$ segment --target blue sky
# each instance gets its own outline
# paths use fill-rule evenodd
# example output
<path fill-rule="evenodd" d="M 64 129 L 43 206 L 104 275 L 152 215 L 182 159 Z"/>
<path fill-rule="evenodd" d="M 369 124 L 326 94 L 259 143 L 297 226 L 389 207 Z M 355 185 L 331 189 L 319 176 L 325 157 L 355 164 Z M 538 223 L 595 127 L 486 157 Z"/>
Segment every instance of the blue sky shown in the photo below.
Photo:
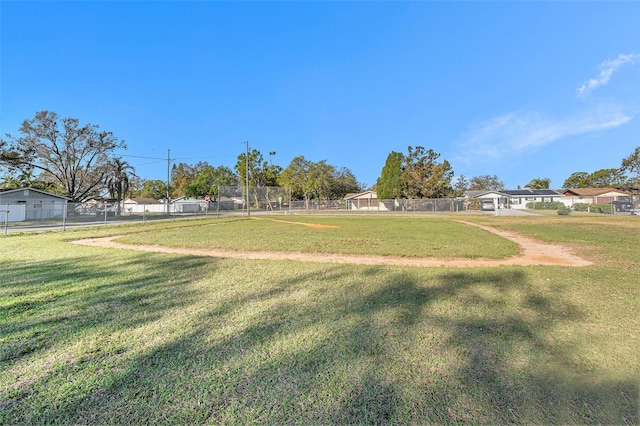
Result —
<path fill-rule="evenodd" d="M 640 142 L 640 2 L 265 2 L 73 1 L 63 2 L 1 1 L 0 6 L 0 132 L 16 134 L 21 122 L 43 109 L 99 125 L 127 142 L 124 157 L 144 179 L 166 179 L 166 161 L 138 157 L 166 158 L 168 148 L 175 162 L 195 163 L 201 161 L 233 167 L 246 142 L 263 153 L 277 152 L 271 161 L 285 168 L 295 155 L 349 169 L 367 186 L 375 183 L 390 151 L 406 152 L 409 145 L 434 149 L 451 163 L 457 176 L 498 175 L 510 189 L 527 184 L 534 177 L 548 177 L 557 189 L 572 172 L 616 167 Z"/>

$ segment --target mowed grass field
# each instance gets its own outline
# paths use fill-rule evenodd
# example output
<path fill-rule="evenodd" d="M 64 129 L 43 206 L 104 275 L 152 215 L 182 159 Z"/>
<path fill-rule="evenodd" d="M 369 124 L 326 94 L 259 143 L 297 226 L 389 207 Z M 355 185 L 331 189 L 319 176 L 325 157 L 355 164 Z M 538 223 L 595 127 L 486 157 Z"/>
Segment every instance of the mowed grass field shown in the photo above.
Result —
<path fill-rule="evenodd" d="M 279 216 L 281 220 L 312 223 L 322 228 L 267 220 L 225 219 L 127 226 L 60 233 L 9 236 L 0 239 L 0 424 L 60 423 L 131 424 L 161 423 L 186 424 L 290 424 L 569 423 L 639 424 L 640 387 L 640 220 L 635 217 L 461 217 L 467 220 L 570 246 L 575 252 L 595 263 L 587 267 L 521 266 L 474 268 L 420 268 L 264 260 L 228 259 L 70 245 L 72 239 L 124 234 L 127 242 L 187 247 L 310 252 L 438 257 L 503 258 L 518 252 L 514 244 L 482 230 L 456 222 L 454 217 L 349 217 Z"/>

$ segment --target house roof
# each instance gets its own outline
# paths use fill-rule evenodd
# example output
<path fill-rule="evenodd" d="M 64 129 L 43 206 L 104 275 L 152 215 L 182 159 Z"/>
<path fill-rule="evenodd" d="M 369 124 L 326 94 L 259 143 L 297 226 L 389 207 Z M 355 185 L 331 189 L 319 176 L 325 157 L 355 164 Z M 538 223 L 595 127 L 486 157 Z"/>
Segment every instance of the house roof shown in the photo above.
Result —
<path fill-rule="evenodd" d="M 173 203 L 184 203 L 182 204 L 195 203 L 204 202 L 204 199 L 199 199 L 192 197 L 179 197 L 172 200 Z"/>
<path fill-rule="evenodd" d="M 147 204 L 157 204 L 161 203 L 157 200 L 153 198 L 147 197 L 137 197 L 133 198 L 129 198 L 125 200 L 124 199 L 124 203 L 128 203 Z"/>
<path fill-rule="evenodd" d="M 563 194 L 567 195 L 588 196 L 597 196 L 608 193 L 612 192 L 616 192 L 622 194 L 629 194 L 629 192 L 624 191 L 609 187 L 604 188 L 571 188 L 563 190 Z"/>
<path fill-rule="evenodd" d="M 491 191 L 475 190 L 469 190 L 464 192 L 465 196 L 472 198 L 485 193 L 489 192 Z"/>
<path fill-rule="evenodd" d="M 499 191 L 505 194 L 511 196 L 561 196 L 562 194 L 557 191 L 549 189 L 519 189 L 517 190 L 505 190 Z"/>
<path fill-rule="evenodd" d="M 505 195 L 502 191 L 494 190 L 487 190 L 485 191 L 469 191 L 476 193 L 473 195 L 468 195 L 471 197 L 480 197 L 485 196 L 490 194 L 494 194 L 499 196 L 503 196 Z"/>
<path fill-rule="evenodd" d="M 26 190 L 31 192 L 35 192 L 41 194 L 49 196 L 66 200 L 70 200 L 71 199 L 60 195 L 44 191 L 38 189 L 30 188 L 22 187 L 24 188 L 6 189 L 0 189 L 0 194 L 6 194 L 15 193 Z"/>
<path fill-rule="evenodd" d="M 377 195 L 376 191 L 369 190 L 364 192 L 358 193 L 349 193 L 345 195 L 344 200 L 358 199 L 362 199 L 377 198 Z"/>
<path fill-rule="evenodd" d="M 546 189 L 518 189 L 516 190 L 498 190 L 476 191 L 466 191 L 465 194 L 468 198 L 481 197 L 490 194 L 495 194 L 501 196 L 512 197 L 516 197 L 545 196 L 556 196 L 558 197 L 562 195 L 560 192 L 554 190 Z"/>

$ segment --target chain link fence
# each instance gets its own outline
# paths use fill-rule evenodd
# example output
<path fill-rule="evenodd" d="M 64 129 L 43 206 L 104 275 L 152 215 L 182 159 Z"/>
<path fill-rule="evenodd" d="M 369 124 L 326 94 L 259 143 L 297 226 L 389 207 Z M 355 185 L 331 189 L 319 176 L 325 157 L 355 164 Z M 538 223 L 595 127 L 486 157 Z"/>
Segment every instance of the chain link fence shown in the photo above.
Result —
<path fill-rule="evenodd" d="M 212 199 L 211 202 L 216 210 L 225 212 L 232 211 L 247 211 L 248 204 L 250 211 L 265 211 L 269 212 L 284 211 L 288 210 L 291 205 L 291 193 L 290 188 L 278 187 L 249 187 L 247 192 L 247 187 L 243 186 L 221 186 L 218 190 L 218 195 L 217 199 Z"/>
<path fill-rule="evenodd" d="M 91 200 L 80 203 L 67 202 L 63 199 L 55 200 L 32 200 L 17 202 L 0 202 L 0 224 L 6 236 L 8 230 L 25 231 L 40 228 L 61 228 L 84 225 L 96 225 L 125 222 L 170 219 L 174 220 L 200 217 L 228 215 L 242 215 L 255 213 L 268 214 L 309 214 L 325 212 L 339 212 L 352 214 L 399 213 L 451 213 L 468 211 L 469 205 L 461 199 L 442 198 L 438 199 L 411 199 L 379 200 L 375 198 L 357 198 L 337 200 L 291 200 L 291 193 L 288 188 L 276 187 L 249 187 L 248 193 L 245 187 L 238 186 L 230 187 L 219 187 L 217 197 L 181 198 L 168 203 L 162 201 L 129 199 L 119 204 L 113 201 Z M 618 205 L 612 202 L 609 210 L 603 213 L 640 215 L 640 195 L 633 195 L 628 202 Z M 594 214 L 603 210 L 589 209 Z"/>
<path fill-rule="evenodd" d="M 169 203 L 154 202 L 150 203 L 126 202 L 118 203 L 110 201 L 91 201 L 80 203 L 61 201 L 29 201 L 21 203 L 4 204 L 0 203 L 0 225 L 5 236 L 9 231 L 24 232 L 45 228 L 60 228 L 64 230 L 68 227 L 103 225 L 117 223 L 169 219 L 175 220 L 205 216 L 214 216 L 219 213 L 210 209 L 210 204 L 203 199 L 191 199 L 189 200 L 179 200 Z"/>

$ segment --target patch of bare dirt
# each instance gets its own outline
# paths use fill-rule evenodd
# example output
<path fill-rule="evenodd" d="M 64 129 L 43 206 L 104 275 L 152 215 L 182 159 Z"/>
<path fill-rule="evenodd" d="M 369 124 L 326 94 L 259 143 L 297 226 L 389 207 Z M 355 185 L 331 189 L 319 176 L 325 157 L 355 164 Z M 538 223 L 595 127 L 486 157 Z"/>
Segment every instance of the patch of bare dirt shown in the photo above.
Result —
<path fill-rule="evenodd" d="M 429 267 L 492 267 L 510 265 L 554 265 L 578 267 L 591 265 L 593 263 L 575 255 L 567 248 L 563 246 L 541 242 L 514 232 L 501 230 L 468 222 L 460 221 L 466 225 L 475 226 L 517 243 L 522 250 L 519 254 L 510 258 L 497 260 L 493 259 L 433 258 L 408 258 L 395 256 L 361 255 L 338 254 L 324 253 L 319 254 L 311 253 L 263 251 L 238 251 L 215 249 L 201 249 L 179 248 L 162 246 L 126 244 L 113 241 L 121 236 L 115 236 L 77 240 L 72 243 L 92 246 L 153 252 L 242 259 L 267 260 L 287 260 L 311 262 L 356 264 L 369 265 L 383 265 Z M 287 222 L 304 225 L 310 225 L 297 222 Z"/>

